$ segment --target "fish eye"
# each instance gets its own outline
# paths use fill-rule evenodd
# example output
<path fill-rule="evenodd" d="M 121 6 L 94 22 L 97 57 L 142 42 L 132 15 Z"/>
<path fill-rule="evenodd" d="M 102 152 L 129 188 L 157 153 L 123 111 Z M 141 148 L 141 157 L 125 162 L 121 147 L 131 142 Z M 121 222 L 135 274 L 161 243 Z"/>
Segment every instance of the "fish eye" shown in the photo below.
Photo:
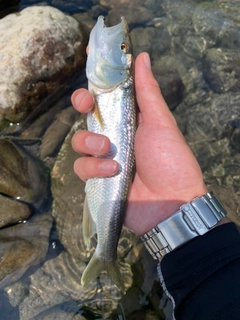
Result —
<path fill-rule="evenodd" d="M 129 50 L 129 45 L 128 44 L 123 42 L 122 44 L 121 42 L 121 47 L 120 45 L 121 50 L 123 53 L 127 53 Z"/>

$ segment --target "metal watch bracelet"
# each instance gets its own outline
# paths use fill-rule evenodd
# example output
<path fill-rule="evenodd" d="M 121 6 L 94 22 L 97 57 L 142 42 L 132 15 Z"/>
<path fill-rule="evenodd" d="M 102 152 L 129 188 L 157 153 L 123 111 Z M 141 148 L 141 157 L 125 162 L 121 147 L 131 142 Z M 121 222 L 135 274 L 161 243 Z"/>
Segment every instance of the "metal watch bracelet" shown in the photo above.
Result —
<path fill-rule="evenodd" d="M 181 206 L 180 210 L 167 219 L 161 222 L 154 228 L 141 237 L 147 249 L 154 259 L 161 261 L 164 255 L 177 248 L 196 237 L 204 234 L 214 228 L 217 224 L 226 214 L 226 210 L 213 192 L 210 192 L 199 198 L 195 198 L 188 203 Z"/>

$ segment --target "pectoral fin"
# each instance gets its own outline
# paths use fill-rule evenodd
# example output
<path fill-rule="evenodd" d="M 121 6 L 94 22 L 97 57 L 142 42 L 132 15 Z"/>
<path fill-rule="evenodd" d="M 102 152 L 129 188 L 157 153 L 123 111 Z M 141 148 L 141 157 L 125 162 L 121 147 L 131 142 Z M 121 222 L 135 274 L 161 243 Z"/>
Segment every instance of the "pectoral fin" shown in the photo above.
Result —
<path fill-rule="evenodd" d="M 95 98 L 94 110 L 93 108 L 93 113 L 100 126 L 102 130 L 104 129 L 104 125 L 100 110 L 98 105 L 96 101 L 96 100 Z"/>
<path fill-rule="evenodd" d="M 95 223 L 92 218 L 89 208 L 87 200 L 87 198 L 86 196 L 84 201 L 83 216 L 83 224 L 82 222 L 83 238 L 84 242 L 88 250 L 89 249 L 91 248 L 91 240 L 92 236 L 96 233 L 96 227 Z"/>

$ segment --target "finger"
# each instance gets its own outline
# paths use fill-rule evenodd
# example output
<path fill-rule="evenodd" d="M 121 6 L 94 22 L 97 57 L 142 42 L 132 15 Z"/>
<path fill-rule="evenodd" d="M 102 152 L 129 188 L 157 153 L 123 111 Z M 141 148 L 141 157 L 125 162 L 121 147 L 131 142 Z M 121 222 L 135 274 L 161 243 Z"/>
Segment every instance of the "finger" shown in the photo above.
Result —
<path fill-rule="evenodd" d="M 90 157 L 83 157 L 78 159 L 77 159 L 74 164 L 74 170 L 81 180 L 85 181 L 91 178 L 98 177 L 104 177 L 111 176 L 117 173 L 118 171 L 118 163 L 114 160 L 106 159 L 102 159 Z"/>
<path fill-rule="evenodd" d="M 75 91 L 74 92 L 71 97 L 71 100 L 73 105 L 76 110 L 82 113 L 88 113 L 93 107 L 94 103 L 94 99 L 90 92 L 86 89 L 82 88 Z"/>
<path fill-rule="evenodd" d="M 150 59 L 148 53 L 144 52 L 139 55 L 136 60 L 135 65 L 135 79 L 136 93 L 138 105 L 142 116 L 142 121 L 148 121 L 152 123 L 156 123 L 157 121 L 167 126 L 172 125 L 176 125 L 176 122 L 169 109 L 161 93 L 158 83 L 154 77 L 151 68 L 151 64 Z"/>
<path fill-rule="evenodd" d="M 84 130 L 80 131 L 79 131 L 73 135 L 72 140 L 72 146 L 75 151 L 81 154 L 87 154 L 95 156 L 100 156 L 105 154 L 109 151 L 110 147 L 110 140 L 106 136 L 88 131 Z"/>

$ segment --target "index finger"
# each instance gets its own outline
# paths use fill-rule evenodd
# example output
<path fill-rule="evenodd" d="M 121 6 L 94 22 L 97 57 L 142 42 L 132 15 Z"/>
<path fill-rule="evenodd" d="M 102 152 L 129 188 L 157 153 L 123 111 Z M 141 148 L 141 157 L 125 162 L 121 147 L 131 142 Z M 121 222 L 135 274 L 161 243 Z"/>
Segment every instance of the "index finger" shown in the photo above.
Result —
<path fill-rule="evenodd" d="M 94 105 L 94 99 L 90 92 L 86 89 L 82 88 L 75 91 L 74 92 L 71 97 L 71 101 L 73 105 L 73 106 L 78 112 L 83 113 L 87 113 L 91 111 Z"/>

